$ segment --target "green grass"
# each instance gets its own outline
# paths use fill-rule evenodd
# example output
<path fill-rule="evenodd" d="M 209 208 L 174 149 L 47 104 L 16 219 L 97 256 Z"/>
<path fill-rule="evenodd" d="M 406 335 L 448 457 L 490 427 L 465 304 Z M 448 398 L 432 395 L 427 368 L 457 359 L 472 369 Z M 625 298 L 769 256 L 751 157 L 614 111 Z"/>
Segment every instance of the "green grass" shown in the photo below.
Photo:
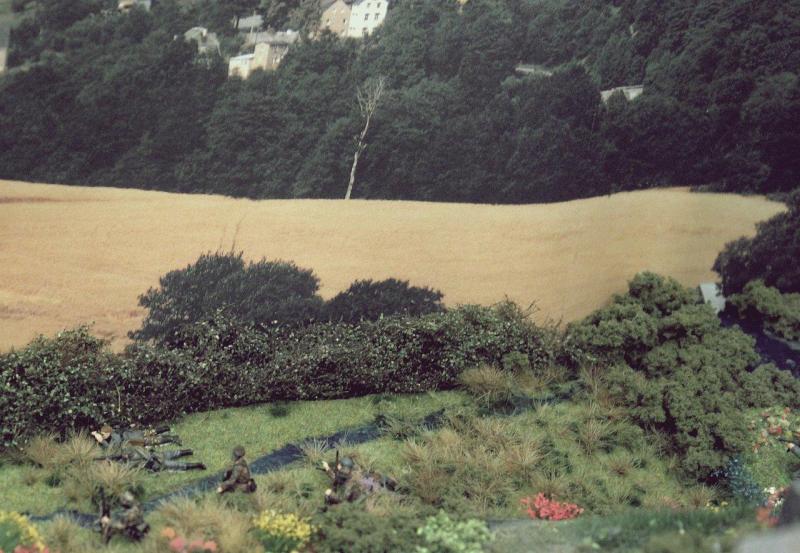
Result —
<path fill-rule="evenodd" d="M 651 540 L 677 538 L 684 535 L 707 536 L 723 539 L 734 538 L 744 533 L 756 530 L 752 510 L 732 507 L 716 512 L 704 509 L 674 512 L 662 510 L 632 509 L 610 516 L 590 516 L 562 522 L 522 521 L 502 524 L 495 529 L 495 539 L 489 548 L 490 553 L 544 552 L 565 553 L 600 551 L 622 553 L 640 552 Z"/>
<path fill-rule="evenodd" d="M 374 396 L 342 400 L 290 403 L 287 416 L 274 417 L 270 412 L 270 405 L 266 404 L 253 407 L 227 409 L 191 415 L 173 425 L 173 430 L 180 435 L 184 447 L 194 449 L 194 456 L 187 459 L 205 462 L 207 471 L 146 474 L 143 479 L 146 499 L 177 489 L 191 481 L 225 468 L 230 461 L 230 453 L 234 446 L 243 444 L 251 460 L 289 443 L 295 443 L 314 437 L 327 435 L 343 429 L 357 427 L 372 422 L 378 412 L 397 411 L 412 417 L 421 418 L 438 409 L 463 403 L 465 396 L 457 392 L 443 392 L 417 395 L 395 396 L 390 399 Z M 0 469 L 0 488 L 3 492 L 3 505 L 4 509 L 33 514 L 45 514 L 68 504 L 60 487 L 48 487 L 41 473 L 35 483 L 27 485 L 25 480 L 31 478 L 32 467 L 7 464 Z M 89 505 L 78 505 L 85 510 Z"/>
<path fill-rule="evenodd" d="M 722 491 L 691 484 L 675 476 L 675 459 L 662 455 L 657 443 L 623 418 L 619 412 L 592 402 L 550 404 L 517 415 L 479 417 L 480 405 L 463 392 L 449 392 L 407 396 L 375 396 L 345 400 L 289 403 L 285 413 L 271 405 L 222 410 L 188 416 L 172 427 L 212 472 L 225 467 L 234 444 L 244 445 L 251 460 L 276 448 L 371 422 L 379 413 L 399 422 L 401 439 L 389 434 L 362 445 L 341 444 L 341 454 L 354 456 L 361 465 L 399 479 L 404 494 L 385 494 L 365 507 L 380 515 L 400 509 L 422 512 L 442 508 L 457 515 L 502 521 L 490 552 L 520 553 L 534 551 L 577 553 L 599 550 L 617 553 L 665 551 L 662 541 L 692 548 L 753 530 L 753 512 L 732 506 L 716 512 L 704 506 Z M 280 471 L 255 476 L 259 489 L 251 496 L 233 494 L 217 500 L 212 494 L 199 501 L 221 508 L 221 521 L 233 510 L 248 518 L 266 507 L 311 517 L 321 506 L 328 479 L 311 460 L 302 460 Z M 63 487 L 46 485 L 46 469 L 6 464 L 0 468 L 3 509 L 42 514 L 64 507 L 89 510 L 88 504 L 67 505 Z M 587 512 L 577 520 L 557 523 L 527 520 L 518 499 L 541 491 L 585 507 Z M 759 483 L 765 486 L 783 484 L 797 463 L 777 445 L 744 456 Z M 208 473 L 147 473 L 143 478 L 146 498 L 161 495 Z M 100 544 L 92 532 L 56 523 L 41 525 L 45 533 L 69 537 L 64 552 L 95 550 Z M 175 526 L 175 515 L 158 511 L 147 516 L 154 534 L 140 547 L 117 539 L 107 551 L 159 551 L 158 534 L 165 525 Z M 452 419 L 444 428 L 406 436 L 405 422 L 415 420 L 444 407 Z M 428 465 L 415 459 L 414 448 L 422 447 L 434 462 Z M 432 501 L 420 492 L 440 489 L 440 500 Z M 334 451 L 327 451 L 315 456 L 333 461 Z M 185 524 L 204 527 L 200 515 Z"/>

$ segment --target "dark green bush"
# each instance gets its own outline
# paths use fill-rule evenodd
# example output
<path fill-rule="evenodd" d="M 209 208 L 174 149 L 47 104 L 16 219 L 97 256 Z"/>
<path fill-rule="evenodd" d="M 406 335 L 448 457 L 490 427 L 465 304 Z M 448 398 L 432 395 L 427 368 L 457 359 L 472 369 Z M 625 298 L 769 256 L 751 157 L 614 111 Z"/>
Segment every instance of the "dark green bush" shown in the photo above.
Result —
<path fill-rule="evenodd" d="M 225 309 L 229 315 L 247 323 L 266 326 L 277 324 L 296 325 L 315 320 L 319 315 L 323 302 L 317 294 L 318 280 L 311 270 L 298 268 L 290 262 L 264 260 L 246 265 L 241 254 L 230 253 L 205 253 L 194 263 L 183 269 L 171 271 L 161 278 L 159 289 L 152 288 L 139 298 L 139 304 L 149 311 L 139 330 L 131 333 L 131 338 L 170 343 L 182 326 L 205 320 L 218 310 Z"/>
<path fill-rule="evenodd" d="M 0 425 L 3 446 L 11 445 L 18 436 L 55 430 L 65 432 L 72 429 L 83 428 L 98 420 L 108 420 L 118 415 L 121 410 L 119 402 L 119 375 L 125 372 L 125 362 L 107 350 L 105 342 L 90 335 L 86 326 L 75 330 L 62 332 L 51 340 L 40 336 L 23 349 L 0 356 Z"/>
<path fill-rule="evenodd" d="M 782 293 L 776 288 L 765 285 L 764 280 L 755 280 L 746 284 L 741 294 L 734 294 L 728 298 L 729 302 L 742 318 L 758 320 L 762 322 L 765 329 L 786 340 L 800 340 L 800 293 Z"/>
<path fill-rule="evenodd" d="M 754 349 L 754 340 L 737 329 L 724 329 L 710 307 L 696 303 L 696 295 L 674 281 L 650 274 L 641 274 L 631 282 L 629 294 L 615 298 L 614 303 L 570 328 L 570 336 L 585 351 L 586 361 L 607 364 L 610 368 L 604 377 L 612 398 L 627 409 L 632 417 L 643 427 L 667 437 L 670 451 L 682 458 L 681 471 L 694 478 L 707 478 L 713 470 L 723 467 L 730 458 L 748 447 L 749 439 L 745 420 L 741 415 L 741 408 L 767 406 L 779 401 L 794 406 L 800 404 L 800 383 L 769 365 L 755 368 L 760 358 Z"/>
<path fill-rule="evenodd" d="M 440 291 L 424 287 L 409 286 L 409 282 L 391 278 L 383 281 L 361 280 L 356 281 L 346 290 L 337 295 L 326 303 L 324 310 L 327 319 L 334 322 L 345 322 L 354 324 L 364 320 L 376 320 L 383 316 L 396 315 L 396 314 L 416 316 L 443 311 L 442 299 L 443 295 Z"/>
<path fill-rule="evenodd" d="M 797 261 L 800 256 L 800 191 L 796 191 L 790 197 L 788 202 L 789 210 L 759 224 L 756 236 L 752 238 L 741 238 L 728 244 L 716 259 L 713 268 L 720 274 L 724 293 L 728 295 L 742 292 L 747 283 L 756 279 L 762 279 L 767 286 L 774 286 L 782 292 L 791 293 L 800 292 L 800 265 Z"/>
<path fill-rule="evenodd" d="M 256 328 L 217 312 L 209 320 L 180 328 L 172 339 L 173 349 L 136 342 L 120 357 L 107 351 L 103 342 L 90 336 L 86 329 L 63 333 L 54 339 L 41 338 L 22 350 L 0 356 L 1 409 L 3 440 L 7 446 L 24 435 L 46 432 L 66 433 L 70 429 L 88 427 L 103 422 L 151 422 L 168 420 L 185 413 L 248 404 L 286 400 L 342 398 L 375 393 L 410 393 L 455 387 L 460 372 L 479 363 L 498 363 L 509 352 L 523 352 L 535 369 L 549 362 L 550 356 L 541 337 L 546 333 L 533 325 L 507 316 L 508 311 L 469 306 L 421 317 L 390 317 L 357 325 L 324 323 L 297 328 L 285 327 Z"/>
<path fill-rule="evenodd" d="M 425 525 L 425 513 L 396 512 L 387 515 L 372 513 L 364 509 L 364 505 L 345 503 L 331 508 L 324 512 L 315 516 L 312 521 L 315 527 L 320 529 L 313 543 L 314 551 L 321 553 L 393 553 L 401 551 L 415 551 L 417 545 L 423 545 L 421 537 L 417 535 L 417 528 Z"/>

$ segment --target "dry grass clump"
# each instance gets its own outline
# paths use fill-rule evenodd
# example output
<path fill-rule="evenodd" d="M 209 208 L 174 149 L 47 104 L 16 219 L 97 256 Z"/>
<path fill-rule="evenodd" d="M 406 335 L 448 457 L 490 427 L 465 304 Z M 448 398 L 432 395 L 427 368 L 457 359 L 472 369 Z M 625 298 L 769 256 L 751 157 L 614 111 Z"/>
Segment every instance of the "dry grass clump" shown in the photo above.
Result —
<path fill-rule="evenodd" d="M 158 510 L 158 514 L 163 521 L 165 526 L 174 529 L 177 534 L 188 539 L 202 538 L 208 540 L 214 540 L 218 545 L 220 551 L 227 553 L 251 553 L 263 551 L 261 546 L 250 532 L 252 515 L 225 506 L 221 500 L 214 496 L 207 496 L 197 501 L 187 498 L 179 498 L 164 505 Z M 155 535 L 146 542 L 146 551 L 154 553 L 170 551 L 166 542 Z"/>
<path fill-rule="evenodd" d="M 99 534 L 82 529 L 73 519 L 65 516 L 57 516 L 49 524 L 44 527 L 44 533 L 45 541 L 48 545 L 51 551 L 55 551 L 59 553 L 84 553 L 90 551 L 98 551 L 105 548 L 102 546 Z"/>
<path fill-rule="evenodd" d="M 95 495 L 99 489 L 103 489 L 105 494 L 110 500 L 118 497 L 125 491 L 139 492 L 142 488 L 143 475 L 140 470 L 123 464 L 110 461 L 96 461 L 91 463 L 73 465 L 66 471 L 63 481 L 63 491 L 68 500 L 73 502 L 90 501 L 96 500 Z"/>
<path fill-rule="evenodd" d="M 489 365 L 481 365 L 481 366 L 466 370 L 460 376 L 460 381 L 469 393 L 474 396 L 480 405 L 489 407 L 508 402 L 512 399 L 517 390 L 517 384 L 512 374 L 508 372 Z"/>
<path fill-rule="evenodd" d="M 326 441 L 312 439 L 301 444 L 300 448 L 303 454 L 305 464 L 313 468 L 317 468 L 321 466 L 322 462 L 326 460 L 329 455 L 330 448 Z"/>
<path fill-rule="evenodd" d="M 403 459 L 411 468 L 403 480 L 403 485 L 424 502 L 432 505 L 461 510 L 465 500 L 475 512 L 484 513 L 494 509 L 508 507 L 509 499 L 517 489 L 525 487 L 535 473 L 537 461 L 541 458 L 541 447 L 537 439 L 529 433 L 524 436 L 519 427 L 505 419 L 466 417 L 451 418 L 444 429 L 426 434 L 422 438 L 407 441 L 402 452 Z"/>
<path fill-rule="evenodd" d="M 22 451 L 26 459 L 38 467 L 49 470 L 58 467 L 60 463 L 62 446 L 59 443 L 55 434 L 51 434 L 38 435 L 31 438 L 25 446 L 23 446 Z"/>

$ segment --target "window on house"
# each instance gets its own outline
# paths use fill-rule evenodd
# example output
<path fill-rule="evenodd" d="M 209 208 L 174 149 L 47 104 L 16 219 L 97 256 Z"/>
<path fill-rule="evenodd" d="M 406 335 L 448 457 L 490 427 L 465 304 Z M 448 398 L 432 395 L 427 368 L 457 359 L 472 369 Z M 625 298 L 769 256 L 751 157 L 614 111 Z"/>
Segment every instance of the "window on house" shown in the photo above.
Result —
<path fill-rule="evenodd" d="M 368 28 L 366 27 L 365 26 L 362 30 L 362 35 L 367 35 L 368 33 Z"/>
<path fill-rule="evenodd" d="M 369 13 L 365 14 L 365 21 L 368 21 L 369 19 L 369 14 L 367 14 Z"/>
<path fill-rule="evenodd" d="M 378 14 L 377 12 L 374 17 L 375 20 L 378 20 L 380 16 L 379 12 Z"/>

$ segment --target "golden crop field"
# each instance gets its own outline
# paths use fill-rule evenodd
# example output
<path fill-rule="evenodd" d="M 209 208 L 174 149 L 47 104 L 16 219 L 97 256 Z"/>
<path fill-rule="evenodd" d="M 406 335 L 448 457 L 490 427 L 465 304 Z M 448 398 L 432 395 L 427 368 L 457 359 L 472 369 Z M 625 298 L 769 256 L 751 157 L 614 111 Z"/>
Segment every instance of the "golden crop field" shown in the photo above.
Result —
<path fill-rule="evenodd" d="M 686 189 L 650 190 L 556 204 L 508 206 L 387 201 L 279 200 L 255 201 L 206 195 L 185 195 L 127 189 L 77 187 L 0 181 L 0 350 L 23 345 L 38 334 L 49 334 L 84 323 L 94 323 L 93 332 L 110 339 L 116 350 L 124 346 L 127 332 L 138 327 L 144 313 L 137 305 L 137 296 L 156 284 L 160 275 L 193 262 L 201 253 L 234 247 L 250 259 L 285 259 L 314 270 L 321 280 L 321 294 L 328 299 L 356 279 L 396 277 L 443 290 L 447 305 L 466 303 L 491 304 L 507 296 L 525 306 L 536 301 L 539 318 L 574 320 L 605 304 L 613 293 L 624 290 L 627 280 L 639 271 L 650 270 L 673 276 L 688 286 L 716 279 L 710 268 L 718 251 L 730 240 L 754 233 L 754 224 L 783 210 L 782 205 L 757 197 L 691 193 Z"/>

